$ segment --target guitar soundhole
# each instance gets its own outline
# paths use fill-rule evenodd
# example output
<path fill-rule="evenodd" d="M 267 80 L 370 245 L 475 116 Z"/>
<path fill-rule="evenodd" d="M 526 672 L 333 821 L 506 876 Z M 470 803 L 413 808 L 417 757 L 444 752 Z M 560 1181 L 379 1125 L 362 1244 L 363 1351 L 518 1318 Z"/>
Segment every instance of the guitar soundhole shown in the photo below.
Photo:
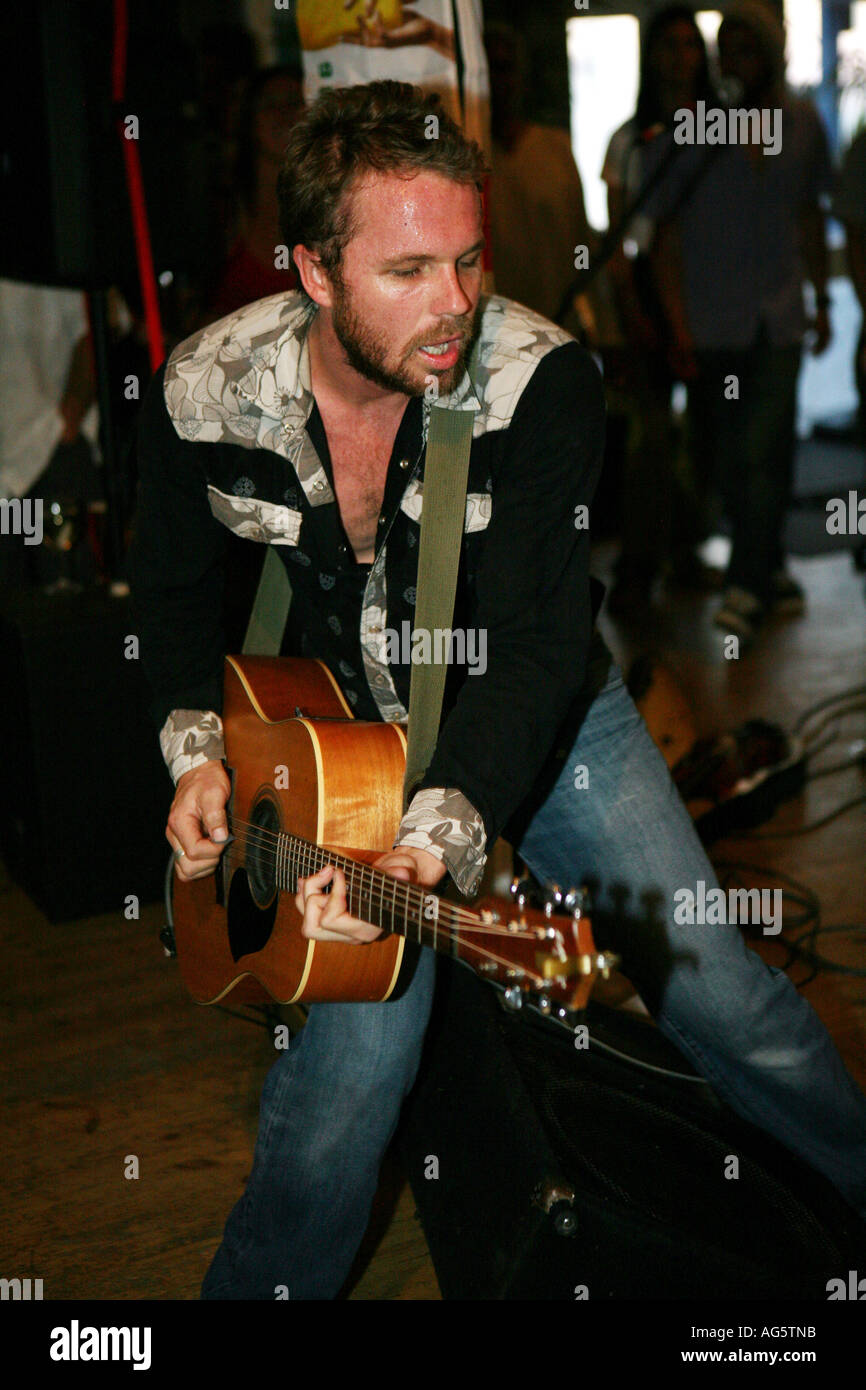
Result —
<path fill-rule="evenodd" d="M 278 899 L 275 874 L 277 837 L 280 830 L 279 810 L 275 802 L 266 792 L 251 809 L 246 837 L 245 865 L 234 872 L 230 886 L 227 917 L 229 945 L 234 960 L 259 952 L 265 947 L 272 933 L 277 911 Z"/>
<path fill-rule="evenodd" d="M 263 908 L 271 899 L 275 891 L 275 872 L 277 837 L 280 830 L 279 814 L 276 804 L 266 795 L 253 807 L 250 817 L 252 828 L 247 832 L 246 865 L 252 897 L 258 906 Z"/>
<path fill-rule="evenodd" d="M 262 951 L 271 937 L 276 917 L 278 901 L 276 894 L 270 906 L 263 909 L 257 906 L 250 893 L 250 880 L 244 869 L 238 869 L 233 875 L 229 893 L 227 916 L 228 943 L 233 960 L 237 963 L 242 957 Z"/>

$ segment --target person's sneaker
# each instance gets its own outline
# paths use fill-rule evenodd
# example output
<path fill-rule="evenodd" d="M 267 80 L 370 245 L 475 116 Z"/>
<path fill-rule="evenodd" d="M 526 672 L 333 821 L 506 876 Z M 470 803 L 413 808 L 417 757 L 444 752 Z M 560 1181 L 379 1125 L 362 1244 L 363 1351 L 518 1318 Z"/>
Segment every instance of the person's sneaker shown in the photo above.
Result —
<path fill-rule="evenodd" d="M 759 598 L 752 593 L 737 587 L 732 587 L 727 590 L 722 604 L 713 619 L 715 625 L 728 633 L 732 633 L 746 640 L 751 640 L 765 617 L 765 607 Z"/>
<path fill-rule="evenodd" d="M 771 582 L 772 605 L 774 612 L 784 615 L 796 616 L 805 612 L 805 597 L 803 589 L 783 568 L 774 572 Z"/>

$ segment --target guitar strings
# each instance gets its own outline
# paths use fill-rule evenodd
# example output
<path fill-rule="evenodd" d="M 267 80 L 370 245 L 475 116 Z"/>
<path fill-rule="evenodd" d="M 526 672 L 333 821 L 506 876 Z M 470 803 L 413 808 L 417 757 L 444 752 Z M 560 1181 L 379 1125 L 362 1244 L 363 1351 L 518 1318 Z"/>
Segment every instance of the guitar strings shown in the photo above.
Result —
<path fill-rule="evenodd" d="M 281 835 L 287 841 L 293 840 L 303 852 L 329 856 L 326 862 L 349 866 L 348 901 L 355 890 L 354 870 L 361 869 L 361 889 L 365 875 L 369 876 L 369 889 L 378 888 L 378 895 L 371 892 L 367 895 L 372 904 L 387 912 L 386 893 L 390 888 L 392 917 L 397 908 L 396 894 L 401 888 L 406 896 L 406 914 L 410 905 L 410 897 L 414 897 L 419 912 L 423 910 L 425 894 L 415 885 L 395 879 L 372 867 L 331 852 L 300 837 L 291 836 L 284 832 L 276 832 L 232 817 L 233 826 L 243 827 L 246 833 L 236 836 L 225 851 L 230 855 L 235 845 L 253 844 L 276 862 Z M 479 922 L 476 915 L 465 909 L 437 898 L 453 917 L 463 921 L 474 933 L 505 936 L 510 939 L 539 941 L 534 931 L 513 931 Z M 437 921 L 427 928 L 438 939 L 462 943 L 464 947 L 491 962 L 508 968 L 514 964 L 489 949 L 473 942 L 459 931 L 454 931 Z M 552 982 L 539 975 L 529 967 L 521 966 L 524 975 L 537 984 L 549 987 Z M 423 930 L 424 924 L 419 915 L 417 922 L 412 916 L 409 920 Z M 266 845 L 267 837 L 276 843 Z"/>
<path fill-rule="evenodd" d="M 486 947 L 474 942 L 458 930 L 453 930 L 437 921 L 433 933 L 434 939 L 460 943 L 465 949 L 494 964 L 508 968 L 513 966 L 513 962 Z M 474 932 L 481 934 L 501 935 L 526 940 L 526 933 L 509 932 L 501 928 L 479 926 L 470 917 L 469 924 Z M 521 967 L 526 978 L 538 985 L 545 986 L 551 983 L 528 967 Z M 368 899 L 373 906 L 381 906 L 386 913 L 389 905 L 385 900 L 385 892 L 381 889 L 377 897 L 372 893 L 368 894 Z M 392 912 L 396 911 L 413 924 L 423 929 L 423 923 L 410 915 L 406 904 L 407 912 L 403 913 L 394 900 L 390 905 Z M 398 880 L 392 880 L 401 888 L 407 890 L 414 886 Z M 356 886 L 349 883 L 347 897 L 349 904 Z M 456 913 L 462 913 L 459 908 L 446 904 L 448 908 Z M 231 844 L 226 853 L 231 854 Z M 375 881 L 371 877 L 371 888 Z"/>
<path fill-rule="evenodd" d="M 254 837 L 256 833 L 269 836 L 278 842 L 282 836 L 303 848 L 304 852 L 323 856 L 324 862 L 319 868 L 332 864 L 346 872 L 353 888 L 355 873 L 359 869 L 362 888 L 365 875 L 369 875 L 371 887 L 378 884 L 383 905 L 386 892 L 394 893 L 393 883 L 407 893 L 406 908 L 410 906 L 411 897 L 415 899 L 414 905 L 421 910 L 425 907 L 428 894 L 419 886 L 403 880 L 398 880 L 371 866 L 328 850 L 287 832 L 272 832 L 248 822 L 234 820 L 233 824 L 246 827 L 254 834 L 247 833 L 235 837 L 235 844 L 255 845 L 275 861 L 279 858 L 278 844 L 268 847 Z M 505 927 L 480 922 L 476 913 L 435 896 L 452 915 L 481 932 L 535 940 L 539 939 L 531 928 L 518 932 Z M 311 865 L 311 873 L 320 871 Z"/>
<path fill-rule="evenodd" d="M 406 899 L 404 906 L 407 912 L 414 907 L 419 913 L 423 912 L 426 896 L 418 886 L 393 878 L 358 861 L 350 860 L 295 837 L 286 838 L 294 838 L 307 856 L 312 851 L 323 857 L 325 862 L 319 868 L 331 863 L 343 868 L 350 895 L 367 887 L 379 890 L 368 895 L 375 906 L 389 907 L 386 896 L 392 899 L 390 906 L 397 910 L 397 893 L 402 891 Z M 474 913 L 437 897 L 449 914 L 480 932 L 533 939 L 538 939 L 533 932 L 514 932 L 502 927 L 482 923 Z M 236 836 L 236 844 L 256 844 L 254 835 Z M 274 861 L 279 857 L 275 847 L 265 847 L 266 856 Z M 413 924 L 423 927 L 424 922 L 410 915 Z M 306 876 L 319 871 L 315 865 L 310 865 Z M 296 856 L 291 852 L 286 857 L 294 860 Z M 303 866 L 299 862 L 297 866 L 298 872 Z M 437 923 L 440 932 L 446 930 Z M 228 854 L 233 849 L 230 844 Z"/>

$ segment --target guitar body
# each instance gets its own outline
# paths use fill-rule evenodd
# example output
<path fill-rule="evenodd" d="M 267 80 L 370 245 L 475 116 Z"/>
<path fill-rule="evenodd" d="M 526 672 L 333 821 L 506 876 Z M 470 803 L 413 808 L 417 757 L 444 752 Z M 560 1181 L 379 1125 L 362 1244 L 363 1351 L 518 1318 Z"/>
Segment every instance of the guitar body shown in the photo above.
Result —
<path fill-rule="evenodd" d="M 286 658 L 228 657 L 226 663 L 223 717 L 227 764 L 233 785 L 229 806 L 232 840 L 215 874 L 185 883 L 175 877 L 173 898 L 176 951 L 184 983 L 196 1002 L 214 1004 L 233 989 L 236 1000 L 258 1003 L 269 996 L 281 1002 L 376 1001 L 388 998 L 397 983 L 405 945 L 404 937 L 390 935 L 364 946 L 306 940 L 292 894 L 274 887 L 266 850 L 286 830 L 316 844 L 335 848 L 366 864 L 391 848 L 401 818 L 406 739 L 401 725 L 355 721 L 327 667 L 318 662 Z"/>
<path fill-rule="evenodd" d="M 355 721 L 328 669 L 318 661 L 257 657 L 226 658 L 223 717 L 227 764 L 232 787 L 228 808 L 230 837 L 215 873 L 186 883 L 174 876 L 173 912 L 176 951 L 184 983 L 196 1002 L 214 1004 L 232 991 L 243 1002 L 380 1002 L 395 993 L 407 940 L 458 957 L 503 989 L 509 1008 L 534 1000 L 542 1013 L 556 1012 L 561 1018 L 584 1008 L 597 971 L 607 973 L 615 961 L 595 951 L 590 922 L 574 892 L 546 901 L 543 913 L 528 906 L 519 891 L 515 903 L 488 897 L 470 909 L 371 867 L 373 861 L 392 847 L 401 818 L 407 736 L 398 724 Z M 313 941 L 304 938 L 294 898 L 298 879 L 309 877 L 329 863 L 345 874 L 350 914 L 380 927 L 384 935 L 368 945 Z"/>

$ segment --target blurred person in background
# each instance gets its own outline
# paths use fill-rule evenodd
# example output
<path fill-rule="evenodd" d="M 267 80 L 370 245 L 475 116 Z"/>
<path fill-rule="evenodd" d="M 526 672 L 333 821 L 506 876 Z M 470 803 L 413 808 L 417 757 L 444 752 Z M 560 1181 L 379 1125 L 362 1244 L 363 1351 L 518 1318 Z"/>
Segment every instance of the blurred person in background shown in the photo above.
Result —
<path fill-rule="evenodd" d="M 686 144 L 652 201 L 659 227 L 653 250 L 656 285 L 674 336 L 674 358 L 688 383 L 691 444 L 695 468 L 716 482 L 731 529 L 732 548 L 726 577 L 727 593 L 713 621 L 724 631 L 750 641 L 770 612 L 796 614 L 804 609 L 803 591 L 784 568 L 783 527 L 792 489 L 797 387 L 803 340 L 808 326 L 804 306 L 804 282 L 811 281 L 815 298 L 813 352 L 822 352 L 830 340 L 824 222 L 819 200 L 829 184 L 830 164 L 825 133 L 813 105 L 788 93 L 784 79 L 784 31 L 775 13 L 759 0 L 733 0 L 718 31 L 721 76 L 737 84 L 737 108 L 766 112 L 779 127 L 778 148 L 767 153 L 761 143 Z"/>
<path fill-rule="evenodd" d="M 296 288 L 296 278 L 291 267 L 277 268 L 276 261 L 280 239 L 276 187 L 276 178 L 290 130 L 305 109 L 301 76 L 289 69 L 274 67 L 260 70 L 248 80 L 240 105 L 235 146 L 233 189 L 236 209 L 232 221 L 236 232 L 226 260 L 220 268 L 207 299 L 202 322 L 209 322 L 233 312 L 252 301 Z"/>
<path fill-rule="evenodd" d="M 528 56 L 521 36 L 509 26 L 497 23 L 486 26 L 484 37 L 490 75 L 492 153 L 489 186 L 490 249 L 497 292 L 553 320 L 574 277 L 576 246 L 595 244 L 586 216 L 582 186 L 567 130 L 529 122 L 524 115 Z"/>
<path fill-rule="evenodd" d="M 617 391 L 629 421 L 622 498 L 622 545 L 608 602 L 612 613 L 637 616 L 647 608 L 654 581 L 667 563 L 678 582 L 701 586 L 714 583 L 715 573 L 702 564 L 695 552 L 695 544 L 707 537 L 706 503 L 676 475 L 680 441 L 671 407 L 672 387 L 684 373 L 677 346 L 653 283 L 649 255 L 655 233 L 652 217 L 640 206 L 624 230 L 609 264 L 624 345 L 606 359 L 606 376 Z M 678 3 L 660 11 L 649 21 L 643 42 L 639 91 L 635 114 L 611 135 L 601 174 L 608 188 L 608 226 L 615 229 L 639 196 L 647 174 L 647 153 L 660 136 L 672 129 L 675 111 L 714 99 L 705 44 L 690 7 Z"/>
<path fill-rule="evenodd" d="M 837 182 L 833 204 L 834 215 L 843 223 L 845 229 L 848 270 L 862 313 L 861 327 L 855 357 L 855 376 L 859 399 L 859 418 L 861 443 L 866 447 L 866 126 L 857 133 L 846 152 Z M 866 568 L 866 541 L 860 539 L 855 544 L 855 557 L 860 568 Z"/>
<path fill-rule="evenodd" d="M 228 22 L 216 22 L 205 26 L 193 49 L 196 65 L 196 98 L 209 232 L 202 250 L 206 284 L 212 283 L 217 270 L 226 260 L 235 232 L 237 197 L 234 185 L 237 157 L 238 131 L 243 95 L 258 68 L 255 38 L 244 25 Z"/>
<path fill-rule="evenodd" d="M 82 545 L 88 508 L 102 499 L 102 486 L 95 458 L 98 426 L 95 377 L 85 296 L 78 290 L 0 280 L 0 336 L 4 349 L 0 363 L 0 498 L 19 498 L 39 503 L 44 518 L 40 543 L 25 543 L 22 537 L 3 534 L 0 549 L 0 586 L 5 590 L 41 583 L 53 588 L 77 587 L 93 578 L 91 558 Z"/>

